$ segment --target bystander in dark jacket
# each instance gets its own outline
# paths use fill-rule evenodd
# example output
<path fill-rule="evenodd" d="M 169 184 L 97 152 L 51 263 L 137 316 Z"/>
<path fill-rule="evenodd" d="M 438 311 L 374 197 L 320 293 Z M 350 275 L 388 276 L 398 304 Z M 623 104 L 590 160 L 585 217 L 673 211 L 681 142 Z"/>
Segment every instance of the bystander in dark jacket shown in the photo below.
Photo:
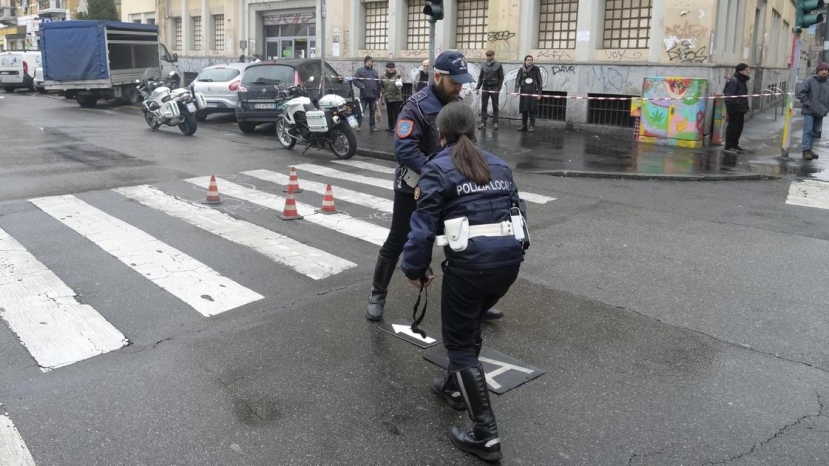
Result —
<path fill-rule="evenodd" d="M 738 145 L 744 125 L 745 115 L 749 110 L 748 91 L 747 82 L 750 78 L 750 67 L 744 63 L 740 63 L 735 68 L 735 72 L 731 78 L 727 81 L 723 91 L 728 119 L 728 124 L 726 132 L 726 138 L 725 151 L 736 153 L 741 153 L 745 150 Z M 739 97 L 729 97 L 731 96 L 741 96 Z"/>

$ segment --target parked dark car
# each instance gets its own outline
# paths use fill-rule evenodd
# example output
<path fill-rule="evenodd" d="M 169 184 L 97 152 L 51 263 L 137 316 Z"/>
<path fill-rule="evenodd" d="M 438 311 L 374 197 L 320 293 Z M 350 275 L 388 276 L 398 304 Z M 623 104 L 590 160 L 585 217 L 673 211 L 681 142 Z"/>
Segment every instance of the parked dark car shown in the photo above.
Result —
<path fill-rule="evenodd" d="M 238 91 L 238 99 L 235 112 L 238 124 L 242 132 L 253 133 L 258 124 L 274 122 L 281 112 L 277 99 L 280 86 L 286 84 L 299 84 L 305 86 L 308 97 L 315 101 L 319 99 L 320 67 L 321 61 L 317 59 L 287 59 L 274 62 L 263 62 L 252 64 L 245 70 Z M 338 74 L 331 66 L 326 63 L 325 94 L 335 93 L 349 100 L 353 97 L 351 84 Z M 315 79 L 313 83 L 308 81 L 312 75 Z"/>

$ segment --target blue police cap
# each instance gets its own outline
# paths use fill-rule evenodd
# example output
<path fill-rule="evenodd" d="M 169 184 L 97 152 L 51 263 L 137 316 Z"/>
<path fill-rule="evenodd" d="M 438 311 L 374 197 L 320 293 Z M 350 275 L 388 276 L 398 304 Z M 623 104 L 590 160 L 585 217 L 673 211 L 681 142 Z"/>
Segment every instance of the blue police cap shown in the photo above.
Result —
<path fill-rule="evenodd" d="M 434 65 L 435 71 L 450 78 L 457 83 L 462 84 L 471 83 L 475 80 L 468 71 L 467 63 L 462 53 L 455 51 L 444 51 L 437 58 Z"/>

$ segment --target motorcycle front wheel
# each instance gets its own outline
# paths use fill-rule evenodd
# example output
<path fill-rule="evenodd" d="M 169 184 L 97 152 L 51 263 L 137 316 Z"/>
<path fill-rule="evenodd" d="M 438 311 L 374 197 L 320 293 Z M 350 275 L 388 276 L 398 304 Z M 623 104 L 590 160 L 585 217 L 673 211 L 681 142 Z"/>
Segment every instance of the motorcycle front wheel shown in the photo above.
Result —
<path fill-rule="evenodd" d="M 296 143 L 296 139 L 289 134 L 288 129 L 288 124 L 284 117 L 280 117 L 276 120 L 275 131 L 277 138 L 282 146 L 286 149 L 292 149 Z"/>
<path fill-rule="evenodd" d="M 331 130 L 330 139 L 331 141 L 330 148 L 337 158 L 342 159 L 350 159 L 356 152 L 357 147 L 356 138 L 351 127 L 345 123 L 339 123 Z"/>
<path fill-rule="evenodd" d="M 145 120 L 149 127 L 154 130 L 158 129 L 160 127 L 160 123 L 157 123 L 153 118 L 151 113 L 149 112 L 144 112 L 144 114 Z"/>
<path fill-rule="evenodd" d="M 192 135 L 196 132 L 197 128 L 197 123 L 196 116 L 190 113 L 183 115 L 184 119 L 183 123 L 178 126 L 180 130 L 183 134 L 188 136 Z"/>

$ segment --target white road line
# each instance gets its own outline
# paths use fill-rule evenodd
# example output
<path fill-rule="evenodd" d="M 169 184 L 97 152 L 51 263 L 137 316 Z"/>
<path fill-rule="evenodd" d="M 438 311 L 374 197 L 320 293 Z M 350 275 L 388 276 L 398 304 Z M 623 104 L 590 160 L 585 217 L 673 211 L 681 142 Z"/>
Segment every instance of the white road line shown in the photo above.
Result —
<path fill-rule="evenodd" d="M 349 173 L 326 167 L 310 164 L 301 164 L 295 166 L 298 171 L 302 170 L 319 175 L 369 185 L 386 189 L 393 189 L 393 182 L 391 179 L 387 180 Z M 526 201 L 539 204 L 544 204 L 557 199 L 555 198 L 542 195 L 519 191 L 519 196 Z M 387 167 L 376 165 L 377 169 L 373 171 L 381 171 Z M 364 168 L 372 169 L 366 166 L 375 165 L 363 162 Z"/>
<path fill-rule="evenodd" d="M 33 204 L 85 237 L 146 278 L 191 306 L 205 316 L 212 316 L 261 299 L 263 296 L 228 279 L 206 265 L 134 227 L 93 207 L 72 195 L 30 199 Z"/>
<path fill-rule="evenodd" d="M 393 213 L 393 201 L 380 197 L 362 193 L 337 186 L 332 186 L 336 202 L 343 201 L 359 205 L 389 213 Z M 254 170 L 241 173 L 263 180 L 282 185 L 287 185 L 289 181 L 289 176 L 266 170 Z M 304 190 L 325 194 L 326 184 L 305 180 L 303 179 L 299 181 L 300 187 Z"/>
<path fill-rule="evenodd" d="M 318 214 L 313 206 L 296 202 L 297 211 L 307 221 L 344 234 L 359 239 L 378 245 L 383 245 L 388 235 L 388 229 L 374 224 L 357 219 L 343 213 L 329 214 Z M 216 178 L 219 189 L 223 194 L 250 202 L 271 209 L 279 211 L 284 208 L 285 197 L 272 194 L 241 186 L 225 180 Z M 206 189 L 209 185 L 209 177 L 202 177 L 184 180 Z"/>
<path fill-rule="evenodd" d="M 395 174 L 395 168 L 377 164 L 370 163 L 362 161 L 348 160 L 333 160 L 332 162 L 357 168 L 388 174 Z"/>
<path fill-rule="evenodd" d="M 322 279 L 356 266 L 354 263 L 330 254 L 246 221 L 236 219 L 217 210 L 178 199 L 162 192 L 155 188 L 144 185 L 113 190 L 154 209 L 158 210 L 231 241 L 250 248 L 279 263 L 286 265 L 298 272 L 316 280 Z M 222 190 L 227 191 L 223 183 L 221 183 Z M 206 178 L 205 188 L 210 180 Z"/>
<path fill-rule="evenodd" d="M 809 180 L 794 182 L 791 183 L 786 204 L 824 209 L 829 209 L 829 182 Z"/>
<path fill-rule="evenodd" d="M 93 307 L 77 302 L 76 293 L 5 231 L 0 229 L 0 314 L 44 371 L 64 366 L 124 347 L 129 343 L 126 337 L 107 321 Z M 0 465 L 3 456 L 0 447 Z"/>
<path fill-rule="evenodd" d="M 21 436 L 9 417 L 4 415 L 0 415 L 0 466 L 35 466 L 34 460 Z"/>

